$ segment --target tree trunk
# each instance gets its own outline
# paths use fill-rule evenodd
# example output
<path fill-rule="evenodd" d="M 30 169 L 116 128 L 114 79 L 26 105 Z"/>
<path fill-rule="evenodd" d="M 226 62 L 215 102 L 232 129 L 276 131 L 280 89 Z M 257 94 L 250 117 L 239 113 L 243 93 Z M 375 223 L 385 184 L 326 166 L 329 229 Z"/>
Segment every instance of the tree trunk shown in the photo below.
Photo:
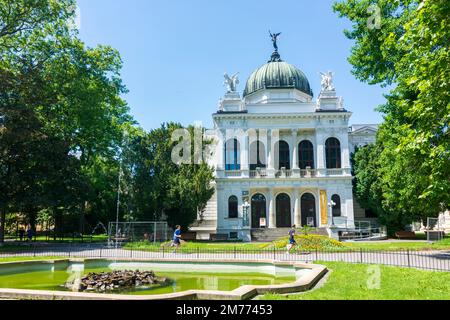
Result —
<path fill-rule="evenodd" d="M 59 228 L 58 214 L 58 210 L 59 209 L 55 208 L 52 210 L 54 214 L 54 223 L 53 236 L 53 240 L 56 241 L 57 237 L 58 228 Z"/>
<path fill-rule="evenodd" d="M 0 211 L 0 244 L 3 244 L 5 239 L 5 232 L 6 226 L 5 228 L 6 220 L 6 208 L 1 208 Z"/>
<path fill-rule="evenodd" d="M 79 233 L 82 234 L 84 233 L 84 223 L 85 213 L 86 205 L 86 201 L 83 201 L 81 207 L 80 217 L 79 224 Z"/>

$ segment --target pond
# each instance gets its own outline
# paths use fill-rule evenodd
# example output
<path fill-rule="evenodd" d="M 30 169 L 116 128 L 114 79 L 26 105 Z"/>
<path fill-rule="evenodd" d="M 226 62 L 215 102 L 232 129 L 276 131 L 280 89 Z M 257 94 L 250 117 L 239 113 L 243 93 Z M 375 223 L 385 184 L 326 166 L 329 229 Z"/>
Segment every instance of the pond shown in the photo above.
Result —
<path fill-rule="evenodd" d="M 148 287 L 144 286 L 114 293 L 141 295 L 168 294 L 190 290 L 206 290 L 231 291 L 243 285 L 270 285 L 287 283 L 295 281 L 309 270 L 299 269 L 291 265 L 281 266 L 268 263 L 219 263 L 197 262 L 144 262 L 122 261 L 118 262 L 103 260 L 89 260 L 82 262 L 26 262 L 0 266 L 0 288 L 25 289 L 37 290 L 70 291 L 63 286 L 69 280 L 79 278 L 88 273 L 108 272 L 114 270 L 153 270 L 158 277 L 170 278 L 171 282 L 168 286 Z"/>

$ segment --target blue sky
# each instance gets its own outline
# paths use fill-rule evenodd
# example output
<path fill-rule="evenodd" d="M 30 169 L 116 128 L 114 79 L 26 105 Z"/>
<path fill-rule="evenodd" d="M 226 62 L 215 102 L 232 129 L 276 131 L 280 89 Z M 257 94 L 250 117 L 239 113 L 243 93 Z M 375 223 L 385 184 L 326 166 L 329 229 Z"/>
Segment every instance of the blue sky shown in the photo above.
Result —
<path fill-rule="evenodd" d="M 246 80 L 253 70 L 267 62 L 273 49 L 267 30 L 282 32 L 279 42 L 279 51 L 283 60 L 297 66 L 307 75 L 316 97 L 320 89 L 320 71 L 335 71 L 335 84 L 338 95 L 343 96 L 346 108 L 354 113 L 350 123 L 380 123 L 383 117 L 373 109 L 385 100 L 382 95 L 385 89 L 359 82 L 351 73 L 351 65 L 347 62 L 352 42 L 344 37 L 343 30 L 351 26 L 347 20 L 338 18 L 331 8 L 333 1 L 291 0 L 266 1 L 221 0 L 78 0 L 81 16 L 80 37 L 90 46 L 106 44 L 118 49 L 123 59 L 122 77 L 129 91 L 124 97 L 127 101 L 136 120 L 147 130 L 157 127 L 163 122 L 176 121 L 186 125 L 199 121 L 209 128 L 212 124 L 211 116 L 217 109 L 218 101 L 225 91 L 223 84 L 224 71 L 231 73 L 240 72 L 240 84 L 237 89 L 242 93 Z"/>

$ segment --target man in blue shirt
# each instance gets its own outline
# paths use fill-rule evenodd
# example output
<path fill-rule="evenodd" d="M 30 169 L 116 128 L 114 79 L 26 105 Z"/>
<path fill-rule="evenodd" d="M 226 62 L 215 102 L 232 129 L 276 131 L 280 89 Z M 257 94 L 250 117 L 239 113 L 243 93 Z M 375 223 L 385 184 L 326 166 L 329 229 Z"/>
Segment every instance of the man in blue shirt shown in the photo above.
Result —
<path fill-rule="evenodd" d="M 173 238 L 172 246 L 175 246 L 175 250 L 172 252 L 176 252 L 181 243 L 181 226 L 179 225 L 177 225 L 174 233 Z"/>
<path fill-rule="evenodd" d="M 290 252 L 297 244 L 295 240 L 295 230 L 296 226 L 294 224 L 289 232 L 289 244 L 287 246 L 287 254 L 291 253 Z"/>

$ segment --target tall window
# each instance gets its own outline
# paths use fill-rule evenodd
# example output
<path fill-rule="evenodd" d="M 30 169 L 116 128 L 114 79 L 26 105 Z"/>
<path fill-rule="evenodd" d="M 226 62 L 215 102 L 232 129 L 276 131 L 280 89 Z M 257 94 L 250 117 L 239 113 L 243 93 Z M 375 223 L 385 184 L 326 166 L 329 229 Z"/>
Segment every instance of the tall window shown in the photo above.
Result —
<path fill-rule="evenodd" d="M 301 142 L 300 141 L 298 154 L 299 162 L 299 168 L 302 169 L 306 169 L 306 167 L 311 167 L 309 168 L 314 169 L 314 153 L 313 144 L 309 141 L 306 140 Z"/>
<path fill-rule="evenodd" d="M 228 170 L 240 170 L 240 148 L 239 143 L 237 139 L 231 139 L 226 142 L 225 147 L 225 169 Z"/>
<path fill-rule="evenodd" d="M 330 138 L 326 141 L 325 145 L 326 151 L 326 164 L 327 168 L 331 169 L 336 168 L 341 168 L 341 152 L 340 143 L 338 139 L 334 138 Z"/>
<path fill-rule="evenodd" d="M 332 196 L 331 199 L 335 204 L 332 209 L 332 213 L 333 217 L 340 217 L 341 215 L 341 201 L 340 196 L 335 194 L 335 195 Z"/>
<path fill-rule="evenodd" d="M 288 143 L 282 140 L 278 142 L 279 153 L 278 151 L 279 157 L 279 169 L 283 168 L 283 167 L 288 170 L 290 169 L 290 151 Z"/>
<path fill-rule="evenodd" d="M 228 217 L 231 218 L 238 218 L 238 198 L 235 196 L 230 196 L 228 200 Z"/>
<path fill-rule="evenodd" d="M 265 157 L 266 157 L 265 152 L 265 148 L 264 144 L 260 141 L 255 141 L 251 143 L 250 152 L 250 170 L 256 170 L 257 167 L 264 168 L 266 167 L 265 162 L 266 164 Z"/>

